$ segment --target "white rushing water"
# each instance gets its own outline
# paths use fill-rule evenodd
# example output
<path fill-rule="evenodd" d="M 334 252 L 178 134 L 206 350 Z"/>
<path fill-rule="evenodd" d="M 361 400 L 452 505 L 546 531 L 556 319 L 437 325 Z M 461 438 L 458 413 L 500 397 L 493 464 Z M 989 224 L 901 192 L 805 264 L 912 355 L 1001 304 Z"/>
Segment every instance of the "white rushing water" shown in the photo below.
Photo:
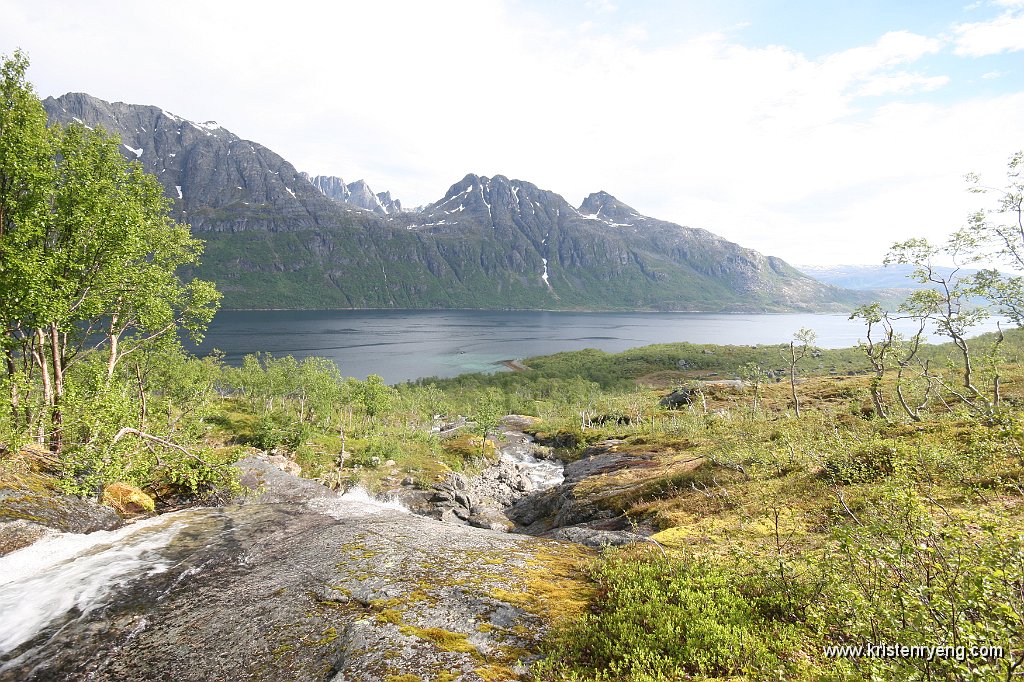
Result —
<path fill-rule="evenodd" d="M 310 500 L 307 505 L 314 511 L 325 514 L 337 519 L 344 519 L 353 516 L 375 514 L 390 511 L 395 511 L 408 514 L 412 512 L 395 497 L 381 499 L 373 496 L 364 488 L 359 485 L 349 489 L 342 495 L 338 497 L 321 497 Z"/>
<path fill-rule="evenodd" d="M 501 458 L 517 465 L 530 479 L 538 491 L 559 485 L 564 479 L 564 463 L 559 460 L 550 460 L 537 458 L 534 454 L 534 446 L 530 443 L 521 443 L 501 447 Z"/>
<path fill-rule="evenodd" d="M 55 621 L 74 609 L 84 615 L 103 604 L 108 594 L 137 577 L 153 575 L 167 570 L 170 564 L 158 551 L 168 545 L 185 525 L 179 512 L 135 523 L 113 531 L 99 531 L 88 534 L 61 534 L 45 538 L 0 558 L 0 654 L 5 654 L 34 637 Z"/>

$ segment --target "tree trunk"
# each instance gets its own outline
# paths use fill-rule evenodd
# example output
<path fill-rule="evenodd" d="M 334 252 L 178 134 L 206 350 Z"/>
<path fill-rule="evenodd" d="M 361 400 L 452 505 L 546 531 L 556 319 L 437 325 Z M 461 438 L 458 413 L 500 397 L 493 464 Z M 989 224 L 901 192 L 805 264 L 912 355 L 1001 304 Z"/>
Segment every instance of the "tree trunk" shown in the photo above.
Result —
<path fill-rule="evenodd" d="M 112 329 L 111 332 L 108 336 L 109 348 L 109 353 L 107 365 L 107 379 L 108 383 L 112 379 L 118 359 L 119 341 L 119 334 L 114 333 Z"/>
<path fill-rule="evenodd" d="M 16 379 L 17 370 L 12 349 L 8 348 L 5 351 L 6 365 L 9 379 L 11 383 L 10 389 L 11 395 L 12 423 L 16 426 L 19 418 L 19 406 L 20 398 Z"/>
<path fill-rule="evenodd" d="M 881 419 L 887 420 L 888 418 L 885 410 L 884 401 L 881 389 L 881 385 L 883 374 L 882 370 L 876 370 L 876 376 L 871 385 L 871 397 L 876 414 Z"/>
<path fill-rule="evenodd" d="M 36 345 L 33 349 L 33 356 L 40 370 L 43 394 L 43 400 L 44 404 L 48 410 L 52 410 L 53 402 L 53 393 L 49 365 L 46 354 L 46 340 L 42 329 L 36 329 L 35 335 L 36 341 Z M 43 425 L 41 423 L 37 437 L 38 444 L 43 445 L 45 440 L 45 433 Z"/>
<path fill-rule="evenodd" d="M 147 415 L 147 401 L 144 387 L 144 383 L 140 365 L 137 361 L 135 364 L 139 398 L 140 402 L 140 429 L 144 428 L 145 422 Z"/>
<path fill-rule="evenodd" d="M 795 378 L 796 380 L 796 367 L 797 359 L 795 349 L 795 342 L 791 340 L 790 345 L 791 358 L 790 356 L 790 374 L 791 392 L 794 405 L 795 414 L 798 419 L 800 416 L 800 407 L 796 389 Z"/>
<path fill-rule="evenodd" d="M 64 379 L 63 375 L 64 365 L 64 355 L 59 330 L 55 323 L 50 324 L 50 343 L 54 378 L 51 417 L 52 415 L 51 450 L 58 454 L 62 451 L 63 445 L 62 425 L 63 419 L 61 402 L 64 395 Z"/>

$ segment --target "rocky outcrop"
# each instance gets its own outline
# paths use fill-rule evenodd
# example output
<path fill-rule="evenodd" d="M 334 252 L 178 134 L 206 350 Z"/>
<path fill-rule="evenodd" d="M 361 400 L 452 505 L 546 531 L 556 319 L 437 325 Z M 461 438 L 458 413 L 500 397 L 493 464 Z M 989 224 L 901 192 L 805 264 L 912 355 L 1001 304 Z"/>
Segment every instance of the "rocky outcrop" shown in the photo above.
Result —
<path fill-rule="evenodd" d="M 565 466 L 565 479 L 560 485 L 522 498 L 506 511 L 507 517 L 516 524 L 520 532 L 584 544 L 593 547 L 626 544 L 645 541 L 647 532 L 642 532 L 610 505 L 607 500 L 622 491 L 613 485 L 589 485 L 585 491 L 580 484 L 598 480 L 605 474 L 632 468 L 642 468 L 650 464 L 650 455 L 621 452 L 616 449 L 623 441 L 610 439 L 588 448 L 580 459 Z"/>
<path fill-rule="evenodd" d="M 309 481 L 299 481 L 259 457 L 242 461 L 244 480 L 258 490 L 242 505 L 184 510 L 123 528 L 82 551 L 90 560 L 47 566 L 0 587 L 0 605 L 14 589 L 23 603 L 61 604 L 57 589 L 79 594 L 42 620 L 34 616 L 0 622 L 0 680 L 118 680 L 139 679 L 370 682 L 391 679 L 512 680 L 524 675 L 549 622 L 544 615 L 558 608 L 545 594 L 527 592 L 527 580 L 551 581 L 551 595 L 572 589 L 551 561 L 570 562 L 575 555 L 571 546 L 429 520 L 365 498 L 342 497 Z"/>
<path fill-rule="evenodd" d="M 0 557 L 57 532 L 72 533 L 89 533 L 99 530 L 109 530 L 122 526 L 123 520 L 114 509 L 77 497 L 63 494 L 54 488 L 52 479 L 30 470 L 26 470 L 0 484 Z"/>
<path fill-rule="evenodd" d="M 532 437 L 507 425 L 514 424 L 528 428 L 532 423 L 506 419 L 501 434 L 500 460 L 473 478 L 452 472 L 428 493 L 413 493 L 405 498 L 417 512 L 442 521 L 496 530 L 535 535 L 597 548 L 647 541 L 646 534 L 633 527 L 628 520 L 606 506 L 602 494 L 579 493 L 579 485 L 608 473 L 649 464 L 647 456 L 617 452 L 615 447 L 624 441 L 608 440 L 588 449 L 580 460 L 564 466 L 557 461 L 557 468 L 565 473 L 553 477 L 551 468 L 526 465 L 526 461 L 537 462 L 536 455 L 550 457 L 550 449 L 535 443 Z"/>
<path fill-rule="evenodd" d="M 381 215 L 385 215 L 402 212 L 401 201 L 392 198 L 389 191 L 374 194 L 367 184 L 362 179 L 347 185 L 342 178 L 331 176 L 310 176 L 303 174 L 309 181 L 326 196 L 334 201 L 373 212 Z"/>
<path fill-rule="evenodd" d="M 462 523 L 492 530 L 509 531 L 515 527 L 502 511 L 534 490 L 535 486 L 527 474 L 514 463 L 507 460 L 501 460 L 477 476 L 470 478 L 458 473 L 449 473 L 443 482 L 436 484 L 428 494 L 403 495 L 402 499 L 410 503 L 418 513 L 446 522 Z"/>

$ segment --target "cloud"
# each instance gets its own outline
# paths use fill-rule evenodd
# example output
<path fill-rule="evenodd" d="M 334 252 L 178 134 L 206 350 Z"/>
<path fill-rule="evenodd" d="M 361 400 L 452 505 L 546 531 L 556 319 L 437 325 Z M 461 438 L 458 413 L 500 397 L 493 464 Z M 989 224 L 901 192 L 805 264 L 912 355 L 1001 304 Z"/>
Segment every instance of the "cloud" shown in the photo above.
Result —
<path fill-rule="evenodd" d="M 752 47 L 734 33 L 710 34 L 679 42 L 648 41 L 624 24 L 587 24 L 582 14 L 565 19 L 511 0 L 449 0 L 433 3 L 381 0 L 371 3 L 308 2 L 285 11 L 279 3 L 182 0 L 170 12 L 166 5 L 95 0 L 90 3 L 0 1 L 0 52 L 24 46 L 33 60 L 30 76 L 44 95 L 82 90 L 106 99 L 155 104 L 196 121 L 215 119 L 238 135 L 263 143 L 306 171 L 366 179 L 376 191 L 389 190 L 407 206 L 432 202 L 467 172 L 526 179 L 576 202 L 602 188 L 649 215 L 711 230 L 739 243 L 798 262 L 876 262 L 896 237 L 943 234 L 956 227 L 971 205 L 959 178 L 970 169 L 996 175 L 1010 151 L 1007 141 L 1024 139 L 1024 95 L 954 100 L 941 104 L 916 102 L 907 95 L 945 86 L 946 75 L 928 73 L 920 62 L 943 48 L 940 40 L 904 31 L 889 32 L 869 43 L 814 59 L 786 46 Z"/>
<path fill-rule="evenodd" d="M 958 24 L 953 29 L 955 36 L 955 54 L 962 56 L 977 57 L 1024 50 L 1024 11 L 1012 9 L 989 21 Z M 997 4 L 1013 8 L 1024 7 L 1024 0 L 1003 0 Z"/>
<path fill-rule="evenodd" d="M 861 96 L 878 96 L 902 93 L 933 91 L 947 84 L 950 80 L 948 76 L 937 76 L 927 77 L 916 73 L 902 72 L 893 73 L 876 76 L 865 81 L 864 85 L 857 90 L 857 94 Z"/>
<path fill-rule="evenodd" d="M 584 6 L 593 11 L 601 13 L 609 13 L 617 11 L 618 7 L 610 0 L 584 0 Z"/>

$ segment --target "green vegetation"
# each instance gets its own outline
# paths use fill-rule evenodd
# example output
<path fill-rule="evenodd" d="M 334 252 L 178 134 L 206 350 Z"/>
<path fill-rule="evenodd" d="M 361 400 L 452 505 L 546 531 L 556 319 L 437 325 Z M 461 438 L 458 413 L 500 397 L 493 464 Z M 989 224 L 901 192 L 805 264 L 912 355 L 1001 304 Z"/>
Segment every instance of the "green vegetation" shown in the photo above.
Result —
<path fill-rule="evenodd" d="M 178 268 L 197 263 L 203 245 L 167 216 L 169 207 L 158 181 L 121 157 L 118 139 L 82 126 L 46 128 L 46 114 L 25 78 L 27 59 L 19 53 L 2 60 L 0 71 L 0 258 L 0 348 L 6 364 L 0 387 L 10 401 L 0 413 L 0 452 L 16 453 L 27 441 L 51 451 L 65 491 L 98 496 L 104 484 L 120 482 L 194 494 L 231 481 L 223 456 L 191 447 L 200 443 L 205 385 L 188 379 L 200 380 L 206 364 L 184 355 L 177 342 L 179 332 L 199 336 L 215 312 L 219 295 L 207 281 L 181 279 Z"/>
<path fill-rule="evenodd" d="M 18 55 L 3 62 L 0 109 L 0 328 L 6 367 L 1 386 L 9 401 L 0 412 L 0 484 L 39 487 L 32 463 L 49 466 L 66 492 L 151 507 L 132 487 L 140 487 L 162 506 L 231 485 L 231 463 L 250 448 L 277 451 L 328 485 L 391 489 L 407 478 L 424 487 L 453 471 L 474 470 L 494 456 L 486 441 L 503 414 L 533 415 L 535 434 L 571 461 L 597 443 L 632 456 L 625 464 L 579 483 L 571 494 L 636 527 L 650 529 L 657 543 L 607 551 L 587 564 L 583 590 L 559 557 L 536 553 L 534 571 L 550 579 L 524 582 L 534 595 L 553 588 L 560 593 L 543 615 L 556 624 L 532 673 L 537 680 L 822 679 L 1010 680 L 1024 671 L 1024 331 L 969 336 L 988 311 L 968 305 L 982 296 L 1020 323 L 1024 283 L 989 269 L 960 279 L 930 267 L 938 255 L 1021 264 L 1019 234 L 999 216 L 1020 217 L 1022 189 L 1015 155 L 995 213 L 976 213 L 969 228 L 938 248 L 916 239 L 894 246 L 892 261 L 915 264 L 917 279 L 934 285 L 893 311 L 871 304 L 854 312 L 866 324 L 866 342 L 856 349 L 817 350 L 810 330 L 800 330 L 790 343 L 755 347 L 667 344 L 612 354 L 591 350 L 526 359 L 527 371 L 423 380 L 389 388 L 379 377 L 351 380 L 325 360 L 249 355 L 238 368 L 183 353 L 177 332 L 201 333 L 218 300 L 209 284 L 181 279 L 182 267 L 196 267 L 203 246 L 169 220 L 156 183 L 117 155 L 117 141 L 81 128 L 46 130 L 39 103 L 24 80 L 25 60 Z M 449 651 L 470 651 L 466 635 L 408 626 L 407 632 Z M 948 343 L 923 345 L 920 332 L 903 339 L 892 328 L 898 317 L 935 327 Z M 835 649 L 862 646 L 928 647 L 929 655 L 881 657 Z M 447 439 L 434 428 L 461 415 L 471 421 Z M 680 389 L 681 405 L 662 405 L 668 389 Z M 384 609 L 377 618 L 400 625 L 400 612 Z M 505 669 L 480 667 L 478 675 L 498 680 Z M 514 604 L 541 609 L 528 592 Z"/>

